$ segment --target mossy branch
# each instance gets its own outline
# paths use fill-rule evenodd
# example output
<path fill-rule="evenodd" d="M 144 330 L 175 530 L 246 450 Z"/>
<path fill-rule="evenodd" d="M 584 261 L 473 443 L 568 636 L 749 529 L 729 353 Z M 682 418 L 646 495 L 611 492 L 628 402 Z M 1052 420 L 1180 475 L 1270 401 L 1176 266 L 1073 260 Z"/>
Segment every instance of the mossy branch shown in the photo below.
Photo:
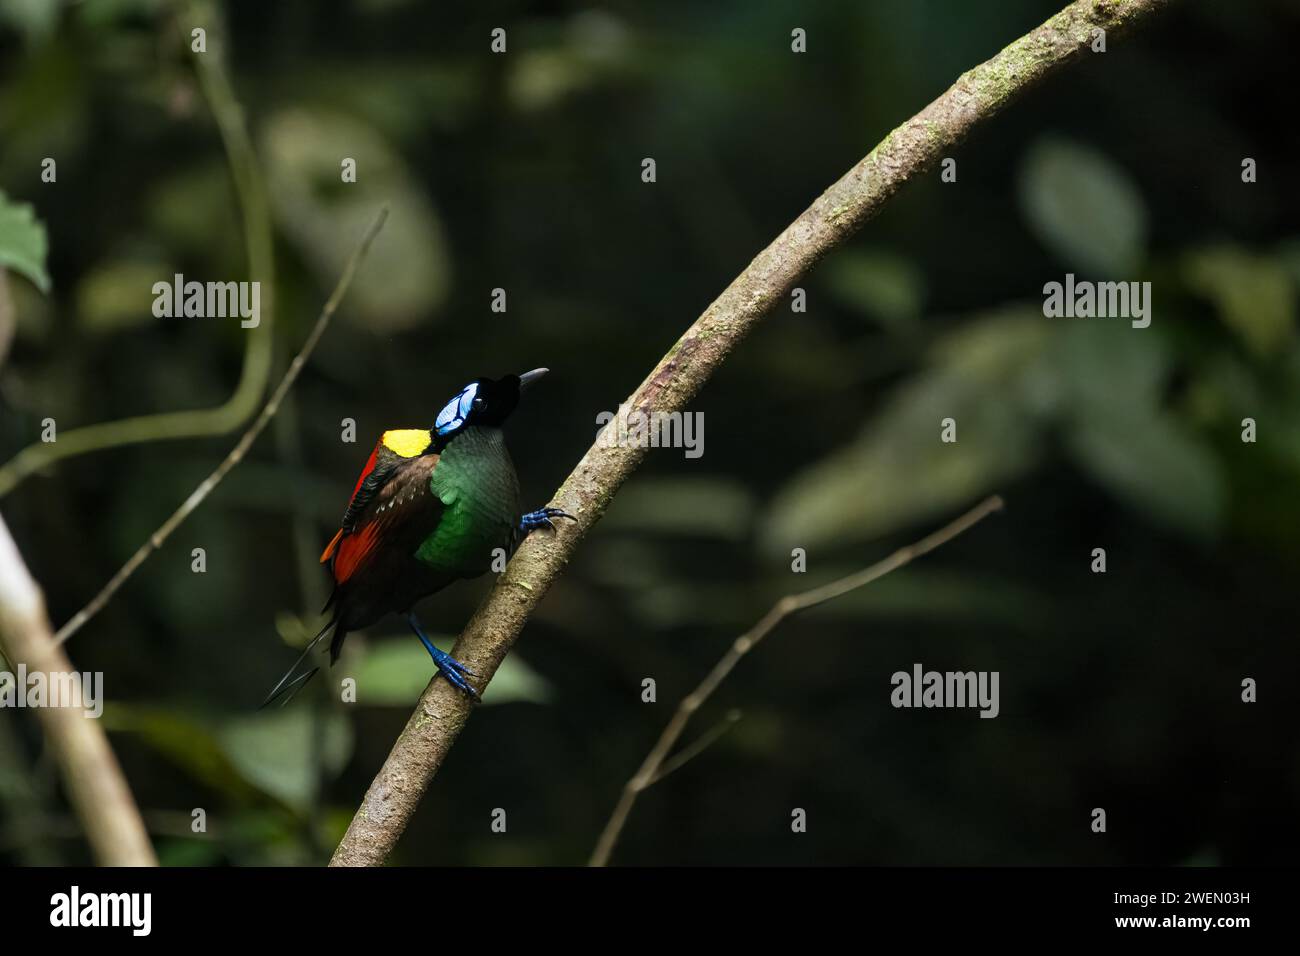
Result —
<path fill-rule="evenodd" d="M 1078 0 L 983 64 L 962 75 L 947 91 L 895 130 L 823 194 L 748 265 L 673 346 L 627 402 L 642 413 L 683 411 L 730 353 L 827 252 L 844 242 L 908 181 L 927 171 L 969 132 L 1046 77 L 1088 53 L 1100 29 L 1110 38 L 1164 6 L 1167 0 Z M 526 622 L 579 543 L 604 512 L 614 494 L 645 456 L 644 448 L 604 447 L 599 438 L 554 496 L 553 503 L 578 517 L 555 535 L 535 534 L 525 541 L 459 638 L 453 654 L 489 681 Z M 472 704 L 445 680 L 432 680 L 371 786 L 330 863 L 336 866 L 380 865 L 387 859 L 472 711 Z"/>

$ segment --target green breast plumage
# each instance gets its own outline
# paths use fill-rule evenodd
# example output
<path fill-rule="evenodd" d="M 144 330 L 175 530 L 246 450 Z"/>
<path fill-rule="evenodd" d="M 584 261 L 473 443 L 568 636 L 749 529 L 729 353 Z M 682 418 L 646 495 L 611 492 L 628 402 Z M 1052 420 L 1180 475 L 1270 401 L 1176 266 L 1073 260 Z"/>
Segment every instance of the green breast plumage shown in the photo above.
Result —
<path fill-rule="evenodd" d="M 494 548 L 508 549 L 520 514 L 518 480 L 500 429 L 472 427 L 464 430 L 443 451 L 429 478 L 430 488 L 446 507 L 435 530 L 421 542 L 414 556 L 434 571 L 466 576 L 484 573 L 491 565 Z"/>

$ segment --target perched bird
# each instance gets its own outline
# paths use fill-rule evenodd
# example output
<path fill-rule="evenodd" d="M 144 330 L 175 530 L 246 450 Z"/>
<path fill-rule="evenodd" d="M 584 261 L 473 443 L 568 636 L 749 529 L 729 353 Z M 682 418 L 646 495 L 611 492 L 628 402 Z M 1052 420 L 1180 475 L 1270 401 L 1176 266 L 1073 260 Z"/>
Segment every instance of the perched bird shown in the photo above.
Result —
<path fill-rule="evenodd" d="M 286 703 L 320 668 L 292 677 L 304 658 L 333 628 L 329 659 L 333 665 L 349 632 L 371 625 L 389 613 L 401 614 L 431 655 L 439 673 L 468 695 L 479 696 L 466 677 L 478 675 L 428 640 L 412 609 L 416 602 L 459 579 L 474 578 L 489 570 L 496 555 L 509 555 L 532 529 L 554 526 L 551 519 L 573 517 L 550 506 L 524 514 L 520 512 L 518 479 L 503 438 L 502 425 L 517 406 L 521 393 L 549 371 L 543 368 L 494 380 L 481 377 L 467 385 L 439 411 L 432 428 L 399 429 L 384 432 L 362 470 L 338 531 L 321 556 L 331 572 L 335 587 L 324 609 L 334 614 L 263 703 L 263 707 L 287 691 Z"/>

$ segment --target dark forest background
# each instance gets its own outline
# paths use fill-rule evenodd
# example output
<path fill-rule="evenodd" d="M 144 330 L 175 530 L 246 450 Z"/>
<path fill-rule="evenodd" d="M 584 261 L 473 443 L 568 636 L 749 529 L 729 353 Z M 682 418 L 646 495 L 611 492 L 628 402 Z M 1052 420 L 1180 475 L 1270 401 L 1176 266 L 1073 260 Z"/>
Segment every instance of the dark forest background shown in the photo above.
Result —
<path fill-rule="evenodd" d="M 543 604 L 426 797 L 395 863 L 568 864 L 584 862 L 617 797 L 680 698 L 776 599 L 874 562 L 996 490 L 1008 509 L 925 560 L 783 627 L 739 668 L 686 734 L 689 741 L 739 710 L 732 730 L 639 801 L 614 860 L 623 863 L 1290 864 L 1297 848 L 1300 517 L 1300 196 L 1293 100 L 1300 2 L 1189 0 L 1033 91 L 956 150 L 957 183 L 928 174 L 806 279 L 807 313 L 780 307 L 703 391 L 704 457 L 654 450 Z M 328 856 L 432 669 L 398 620 L 352 637 L 336 672 L 284 710 L 254 711 L 317 621 L 326 579 L 316 562 L 375 438 L 386 428 L 424 425 L 466 380 L 547 365 L 553 372 L 511 420 L 509 440 L 530 507 L 541 506 L 595 437 L 597 413 L 616 408 L 684 329 L 771 238 L 894 126 L 1060 6 L 1057 0 L 432 4 L 403 0 L 236 2 L 205 13 L 157 0 L 94 0 L 78 4 L 0 2 L 0 191 L 31 206 L 48 231 L 50 292 L 9 274 L 16 323 L 0 375 L 0 461 L 38 440 L 46 416 L 61 430 L 141 414 L 218 406 L 234 391 L 251 334 L 270 335 L 273 381 L 299 347 L 364 225 L 384 200 L 394 213 L 287 407 L 245 462 L 68 648 L 77 667 L 105 672 L 108 729 L 166 864 L 319 864 Z M 140 444 L 59 461 L 0 501 L 57 624 L 71 616 L 231 448 L 231 435 Z M 275 316 L 254 334 L 232 321 L 153 318 L 151 285 L 177 272 L 205 281 L 248 277 L 243 228 L 224 150 L 187 50 L 196 15 L 222 50 L 268 186 L 275 229 Z M 30 714 L 0 710 L 0 861 L 85 863 L 86 851 Z M 889 676 L 912 666 L 1001 671 L 1001 715 L 892 709 Z M 1153 282 L 1153 324 L 1042 317 L 1042 285 L 1065 275 Z M 485 578 L 434 596 L 421 613 L 431 631 L 454 637 L 490 584 Z M 344 675 L 359 677 L 360 704 L 334 701 Z M 939 419 L 957 417 L 959 442 L 938 443 Z M 358 159 L 359 183 L 338 181 L 343 156 Z M 791 573 L 790 548 L 807 548 L 808 573 Z M 489 32 L 508 30 L 508 53 L 490 54 Z M 1108 833 L 1090 832 L 1092 807 L 1108 810 Z M 39 181 L 42 158 L 57 159 L 57 184 Z M 1245 677 L 1259 681 L 1259 703 L 1240 702 Z M 808 833 L 791 833 L 793 807 L 808 811 Z M 807 30 L 808 53 L 791 53 L 792 28 Z M 508 811 L 508 833 L 490 832 L 492 809 Z M 192 809 L 206 809 L 208 833 L 191 834 Z M 1089 571 L 1095 547 L 1107 549 L 1108 573 Z M 1258 161 L 1258 183 L 1241 182 L 1244 157 Z M 641 182 L 642 158 L 656 159 L 658 182 Z M 645 677 L 657 680 L 658 703 L 640 702 Z M 496 287 L 509 294 L 505 315 L 488 309 Z M 1240 441 L 1244 417 L 1258 422 L 1258 442 Z M 340 441 L 342 419 L 356 419 L 357 443 Z M 193 547 L 207 551 L 207 573 L 191 572 Z"/>

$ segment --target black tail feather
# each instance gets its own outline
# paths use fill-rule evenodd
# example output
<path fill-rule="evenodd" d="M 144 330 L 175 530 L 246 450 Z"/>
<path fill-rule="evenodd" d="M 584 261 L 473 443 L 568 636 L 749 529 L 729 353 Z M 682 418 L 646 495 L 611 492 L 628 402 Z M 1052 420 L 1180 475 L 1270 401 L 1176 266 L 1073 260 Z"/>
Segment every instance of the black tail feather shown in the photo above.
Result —
<path fill-rule="evenodd" d="M 283 676 L 259 707 L 258 710 L 264 709 L 282 694 L 288 693 L 281 705 L 287 705 L 293 697 L 319 670 L 319 665 L 295 677 L 295 673 L 306 657 L 335 625 L 337 621 L 333 619 L 326 623 L 313 639 L 309 642 L 291 667 Z"/>
<path fill-rule="evenodd" d="M 288 705 L 300 689 L 319 671 L 320 667 L 316 666 L 290 681 L 281 692 L 285 695 L 278 706 L 283 707 Z M 259 710 L 263 709 L 271 703 L 275 698 L 274 692 L 263 704 L 259 706 Z"/>
<path fill-rule="evenodd" d="M 337 616 L 335 619 L 335 630 L 330 645 L 330 662 L 331 666 L 336 663 L 340 655 L 342 646 L 349 632 L 345 627 L 338 623 Z"/>

